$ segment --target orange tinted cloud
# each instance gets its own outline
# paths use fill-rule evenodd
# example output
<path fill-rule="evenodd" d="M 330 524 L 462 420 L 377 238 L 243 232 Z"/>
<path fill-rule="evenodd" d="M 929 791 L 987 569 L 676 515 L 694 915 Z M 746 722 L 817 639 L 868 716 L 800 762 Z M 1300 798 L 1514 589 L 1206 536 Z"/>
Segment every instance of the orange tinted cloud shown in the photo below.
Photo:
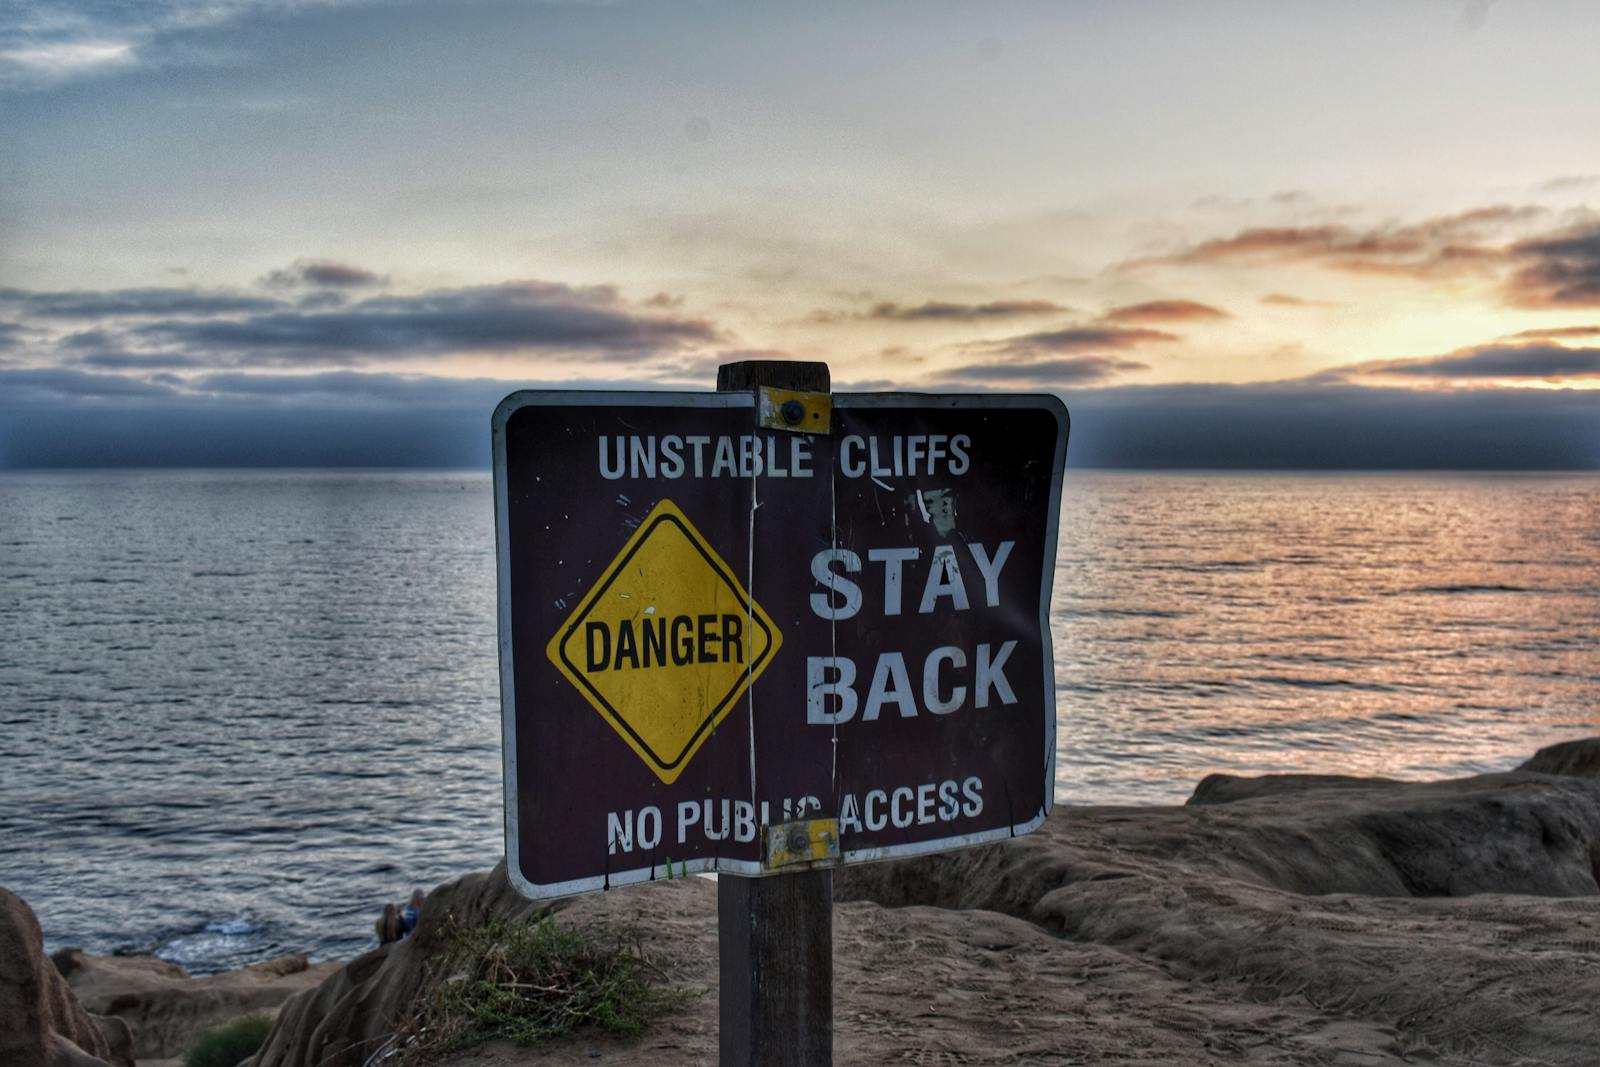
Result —
<path fill-rule="evenodd" d="M 1600 337 L 1600 325 L 1587 325 L 1585 326 L 1575 326 L 1529 329 L 1507 335 L 1506 340 L 1535 339 L 1552 340 Z"/>
<path fill-rule="evenodd" d="M 1213 306 L 1189 300 L 1156 300 L 1112 308 L 1102 318 L 1107 322 L 1172 322 L 1213 320 L 1229 318 L 1227 313 Z"/>
<path fill-rule="evenodd" d="M 1249 228 L 1229 236 L 1204 241 L 1175 253 L 1127 261 L 1119 266 L 1125 269 L 1164 264 L 1266 265 L 1288 262 L 1316 262 L 1339 271 L 1427 278 L 1493 271 L 1505 265 L 1510 249 L 1487 242 L 1509 228 L 1520 226 L 1547 213 L 1542 207 L 1494 205 L 1402 225 L 1359 228 L 1343 224 Z"/>
<path fill-rule="evenodd" d="M 1274 306 L 1297 307 L 1329 307 L 1338 306 L 1336 302 L 1303 298 L 1281 293 L 1270 293 L 1261 297 L 1259 302 L 1265 305 Z"/>

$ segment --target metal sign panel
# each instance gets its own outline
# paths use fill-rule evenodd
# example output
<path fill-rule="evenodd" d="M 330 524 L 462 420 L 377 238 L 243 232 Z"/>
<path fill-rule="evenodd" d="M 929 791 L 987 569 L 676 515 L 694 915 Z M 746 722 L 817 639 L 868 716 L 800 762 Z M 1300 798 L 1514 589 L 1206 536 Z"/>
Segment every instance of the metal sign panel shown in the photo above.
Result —
<path fill-rule="evenodd" d="M 704 871 L 754 875 L 937 851 L 1031 831 L 1050 811 L 1054 782 L 1055 704 L 1048 617 L 1068 414 L 1053 396 L 833 395 L 829 413 L 796 399 L 789 430 L 771 400 L 751 393 L 527 392 L 507 396 L 493 416 L 508 864 L 513 882 L 529 897 L 551 897 Z"/>

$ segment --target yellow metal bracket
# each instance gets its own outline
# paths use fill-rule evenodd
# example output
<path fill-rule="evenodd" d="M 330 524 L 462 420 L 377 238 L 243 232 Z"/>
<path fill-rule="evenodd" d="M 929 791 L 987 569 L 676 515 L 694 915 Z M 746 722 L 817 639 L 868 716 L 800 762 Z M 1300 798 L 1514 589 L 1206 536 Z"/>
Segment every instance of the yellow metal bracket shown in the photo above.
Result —
<path fill-rule="evenodd" d="M 765 428 L 795 432 L 826 434 L 831 432 L 832 399 L 829 393 L 795 391 L 762 386 L 756 389 L 758 425 Z"/>
<path fill-rule="evenodd" d="M 763 866 L 770 870 L 798 864 L 813 864 L 828 865 L 839 862 L 840 852 L 838 819 L 813 819 L 787 822 L 766 827 L 766 846 L 763 858 Z"/>

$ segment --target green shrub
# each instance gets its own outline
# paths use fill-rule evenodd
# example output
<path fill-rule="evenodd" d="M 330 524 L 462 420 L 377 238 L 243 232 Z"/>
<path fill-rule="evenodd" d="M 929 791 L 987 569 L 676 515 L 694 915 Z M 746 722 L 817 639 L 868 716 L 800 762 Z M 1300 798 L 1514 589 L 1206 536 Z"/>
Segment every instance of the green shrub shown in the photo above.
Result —
<path fill-rule="evenodd" d="M 263 1044 L 272 1026 L 272 1017 L 262 1013 L 253 1013 L 207 1029 L 197 1036 L 183 1062 L 185 1067 L 235 1067 L 241 1061 L 257 1052 Z"/>
<path fill-rule="evenodd" d="M 551 918 L 543 917 L 520 923 L 496 921 L 480 927 L 457 929 L 436 967 L 437 981 L 420 1006 L 416 1042 L 410 1047 L 414 1060 L 432 1052 L 456 1051 L 491 1040 L 507 1040 L 524 1047 L 588 1027 L 623 1037 L 638 1037 L 646 1024 L 682 1002 L 684 995 L 651 981 L 648 972 L 660 973 L 635 941 L 558 926 Z"/>

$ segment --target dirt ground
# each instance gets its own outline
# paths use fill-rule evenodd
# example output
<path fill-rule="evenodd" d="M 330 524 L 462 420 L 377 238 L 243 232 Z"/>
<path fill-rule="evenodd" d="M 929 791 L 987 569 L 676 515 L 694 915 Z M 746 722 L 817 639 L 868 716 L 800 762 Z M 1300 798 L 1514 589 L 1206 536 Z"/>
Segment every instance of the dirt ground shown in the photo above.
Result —
<path fill-rule="evenodd" d="M 1238 982 L 1215 986 L 1177 980 L 1150 963 L 1101 946 L 1063 942 L 1030 923 L 991 912 L 956 912 L 930 907 L 884 908 L 867 902 L 847 902 L 835 908 L 835 1062 L 842 1065 L 1137 1064 L 1158 1065 L 1228 1063 L 1353 1065 L 1402 1062 L 1396 1031 L 1380 1025 L 1329 1018 L 1306 1003 L 1251 1002 Z M 563 916 L 565 921 L 637 924 L 650 950 L 669 965 L 674 980 L 695 993 L 682 1012 L 654 1027 L 637 1043 L 590 1038 L 531 1053 L 500 1044 L 447 1060 L 450 1067 L 521 1067 L 534 1064 L 717 1064 L 716 916 L 714 883 L 693 880 L 634 891 L 637 903 L 619 893 L 581 903 Z"/>
<path fill-rule="evenodd" d="M 1197 975 L 1192 961 L 1064 940 L 1030 922 L 997 913 L 845 902 L 835 909 L 835 1062 L 842 1065 L 1207 1064 L 1357 1065 L 1391 1063 L 1593 1064 L 1578 1034 L 1567 1055 L 1518 1050 L 1491 1010 L 1474 1033 L 1472 997 L 1454 997 L 1453 987 L 1505 986 L 1515 1004 L 1550 1028 L 1576 1023 L 1593 1031 L 1591 994 L 1600 992 L 1600 952 L 1539 948 L 1536 930 L 1542 924 L 1600 926 L 1600 901 L 1484 900 L 1454 908 L 1445 904 L 1420 916 L 1362 912 L 1347 898 L 1335 897 L 1285 916 L 1246 915 L 1227 934 L 1250 937 L 1249 927 L 1278 921 L 1280 934 L 1296 926 L 1314 936 L 1341 938 L 1393 982 L 1427 996 L 1440 945 L 1460 945 L 1448 981 L 1431 983 L 1460 1003 L 1394 1014 L 1382 996 L 1364 997 L 1353 988 L 1324 1001 L 1290 965 Z M 693 996 L 681 1012 L 655 1026 L 637 1043 L 589 1037 L 534 1051 L 495 1045 L 445 1061 L 452 1067 L 523 1067 L 535 1064 L 717 1064 L 716 886 L 692 880 L 580 900 L 562 921 L 638 928 L 648 949 Z M 1494 915 L 1505 920 L 1488 945 L 1471 945 Z M 1311 946 L 1280 936 L 1278 950 L 1291 955 Z M 1202 906 L 1239 910 L 1239 904 L 1203 899 Z"/>

